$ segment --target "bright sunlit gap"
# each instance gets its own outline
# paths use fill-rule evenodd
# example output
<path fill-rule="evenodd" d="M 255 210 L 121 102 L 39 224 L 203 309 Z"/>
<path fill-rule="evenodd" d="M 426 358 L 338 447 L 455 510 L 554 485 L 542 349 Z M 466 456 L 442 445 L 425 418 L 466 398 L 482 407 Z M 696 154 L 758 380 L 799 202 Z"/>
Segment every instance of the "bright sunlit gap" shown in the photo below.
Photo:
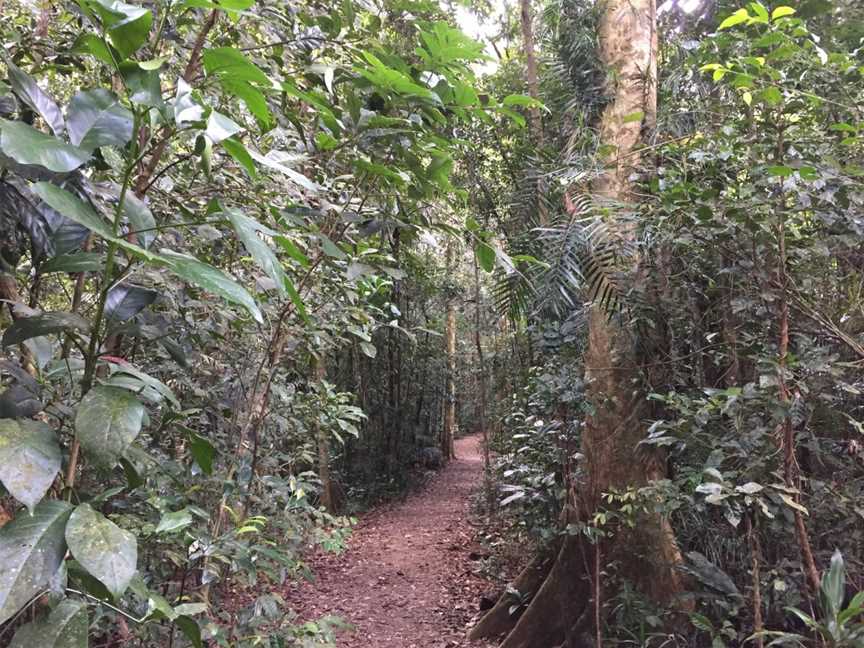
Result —
<path fill-rule="evenodd" d="M 496 2 L 494 15 L 487 18 L 482 22 L 467 8 L 460 5 L 455 7 L 455 16 L 460 29 L 467 35 L 483 44 L 485 53 L 491 58 L 487 61 L 471 67 L 477 75 L 482 75 L 494 73 L 499 65 L 498 57 L 492 44 L 492 40 L 498 35 L 500 28 L 500 19 L 506 10 L 505 2 Z"/>

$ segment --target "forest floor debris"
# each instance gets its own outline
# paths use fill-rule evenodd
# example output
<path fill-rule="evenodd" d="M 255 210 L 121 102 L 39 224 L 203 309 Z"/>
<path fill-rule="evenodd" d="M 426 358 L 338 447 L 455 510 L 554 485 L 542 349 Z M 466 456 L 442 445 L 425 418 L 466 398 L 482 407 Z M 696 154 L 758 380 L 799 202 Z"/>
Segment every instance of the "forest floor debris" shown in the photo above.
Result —
<path fill-rule="evenodd" d="M 456 441 L 456 458 L 422 488 L 403 501 L 377 509 L 362 517 L 349 542 L 348 550 L 339 555 L 319 554 L 311 559 L 315 581 L 291 584 L 284 593 L 289 605 L 298 611 L 304 620 L 312 620 L 328 615 L 339 616 L 354 627 L 340 634 L 338 646 L 344 648 L 454 648 L 482 645 L 466 641 L 466 632 L 478 614 L 478 601 L 495 586 L 478 573 L 476 529 L 471 523 L 472 496 L 481 486 L 483 467 L 479 436 L 471 436 Z"/>

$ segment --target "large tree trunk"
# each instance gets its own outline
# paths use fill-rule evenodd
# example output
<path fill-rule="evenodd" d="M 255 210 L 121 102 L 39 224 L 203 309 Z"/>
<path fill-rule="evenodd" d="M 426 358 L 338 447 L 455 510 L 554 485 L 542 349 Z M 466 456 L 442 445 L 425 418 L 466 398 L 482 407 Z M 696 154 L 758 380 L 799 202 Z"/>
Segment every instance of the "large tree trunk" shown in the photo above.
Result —
<path fill-rule="evenodd" d="M 586 395 L 593 413 L 586 417 L 582 438 L 584 480 L 579 486 L 573 515 L 588 523 L 604 492 L 640 487 L 664 476 L 665 465 L 661 458 L 639 450 L 639 443 L 644 437 L 647 406 L 633 326 L 595 304 L 589 314 L 589 338 L 585 358 Z M 668 520 L 649 513 L 639 519 L 634 529 L 619 529 L 599 547 L 590 547 L 582 536 L 567 536 L 546 579 L 503 644 L 504 648 L 548 648 L 563 644 L 582 645 L 582 638 L 596 622 L 601 601 L 596 600 L 599 590 L 589 582 L 597 568 L 590 566 L 597 552 L 607 561 L 617 561 L 619 574 L 635 583 L 645 595 L 658 604 L 669 604 L 683 588 L 676 566 L 682 561 Z M 656 124 L 656 0 L 606 0 L 599 28 L 600 58 L 608 69 L 607 94 L 610 98 L 600 122 L 600 139 L 606 153 L 605 168 L 592 187 L 598 210 L 609 214 L 609 229 L 624 241 L 635 236 L 633 221 L 614 216 L 635 202 L 636 194 L 633 179 L 644 165 L 640 148 Z M 633 267 L 622 269 L 639 278 L 638 260 Z"/>

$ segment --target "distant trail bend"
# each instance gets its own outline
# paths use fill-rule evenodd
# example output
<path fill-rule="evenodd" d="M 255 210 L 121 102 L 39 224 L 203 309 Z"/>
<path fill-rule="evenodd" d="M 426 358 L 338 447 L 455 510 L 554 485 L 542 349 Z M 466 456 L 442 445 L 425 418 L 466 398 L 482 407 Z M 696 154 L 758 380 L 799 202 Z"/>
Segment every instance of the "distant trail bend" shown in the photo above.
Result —
<path fill-rule="evenodd" d="M 465 640 L 466 629 L 477 614 L 477 600 L 493 586 L 475 574 L 475 530 L 469 523 L 471 496 L 481 486 L 483 467 L 480 440 L 477 435 L 456 440 L 456 457 L 421 490 L 397 504 L 376 510 L 363 517 L 349 542 L 349 549 L 339 556 L 323 555 L 312 561 L 315 581 L 292 586 L 286 593 L 290 605 L 300 612 L 303 620 L 312 620 L 328 614 L 339 616 L 355 628 L 341 633 L 339 648 L 450 648 L 486 645 Z"/>

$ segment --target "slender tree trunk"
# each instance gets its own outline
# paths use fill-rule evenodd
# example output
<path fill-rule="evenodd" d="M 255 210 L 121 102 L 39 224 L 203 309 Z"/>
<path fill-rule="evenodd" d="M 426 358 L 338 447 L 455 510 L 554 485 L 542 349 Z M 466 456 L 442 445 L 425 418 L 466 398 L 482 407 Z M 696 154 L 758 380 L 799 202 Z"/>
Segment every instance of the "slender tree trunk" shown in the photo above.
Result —
<path fill-rule="evenodd" d="M 539 100 L 539 89 L 538 72 L 535 48 L 532 14 L 531 0 L 520 0 L 521 27 L 523 42 L 523 51 L 526 62 L 526 83 L 529 96 Z M 542 123 L 539 108 L 532 107 L 528 110 L 531 127 L 531 134 L 537 144 L 542 146 L 543 139 Z"/>
<path fill-rule="evenodd" d="M 456 399 L 455 382 L 456 360 L 456 319 L 455 306 L 452 297 L 447 301 L 446 310 L 446 342 L 447 364 L 446 389 L 446 409 L 444 423 L 444 431 L 443 450 L 445 455 L 448 459 L 455 458 L 455 448 L 454 441 L 456 421 Z"/>
<path fill-rule="evenodd" d="M 778 326 L 778 377 L 779 397 L 786 413 L 781 424 L 784 459 L 784 478 L 787 487 L 797 489 L 799 493 L 793 498 L 800 503 L 800 473 L 796 453 L 795 438 L 791 414 L 792 397 L 787 382 L 787 371 L 789 348 L 789 299 L 785 221 L 786 217 L 785 200 L 782 178 L 779 183 L 780 204 L 777 213 L 777 232 L 778 248 L 777 281 L 780 287 Z M 797 540 L 799 545 L 804 573 L 810 595 L 816 598 L 820 589 L 820 578 L 811 546 L 808 531 L 801 511 L 797 508 L 793 510 Z M 785 148 L 782 126 L 778 133 L 777 154 L 778 164 L 783 162 Z"/>
<path fill-rule="evenodd" d="M 523 51 L 526 62 L 526 84 L 529 96 L 539 101 L 540 95 L 537 63 L 533 25 L 531 0 L 520 0 L 521 27 L 523 43 Z M 539 108 L 532 106 L 529 111 L 530 134 L 537 151 L 542 151 L 544 144 L 544 136 L 542 119 Z M 548 222 L 548 215 L 544 198 L 546 189 L 542 174 L 538 174 L 536 182 L 537 200 L 537 213 L 540 226 L 545 226 Z"/>
<path fill-rule="evenodd" d="M 445 458 L 450 459 L 455 458 L 456 399 L 455 377 L 456 371 L 456 322 L 455 299 L 454 295 L 448 293 L 446 305 L 445 335 L 446 353 L 446 374 L 445 407 L 442 446 L 442 450 Z M 447 263 L 448 275 L 453 272 L 453 247 L 451 242 L 447 249 Z"/>
<path fill-rule="evenodd" d="M 328 431 L 322 428 L 316 418 L 314 430 L 317 443 L 318 463 L 318 474 L 321 485 L 321 495 L 320 499 L 321 505 L 328 513 L 335 513 L 335 503 L 333 493 L 333 486 L 330 471 L 330 442 Z M 326 368 L 323 359 L 313 356 L 311 363 L 312 381 L 317 384 L 325 380 Z"/>
<path fill-rule="evenodd" d="M 487 514 L 492 514 L 494 507 L 494 494 L 492 490 L 490 452 L 487 425 L 487 388 L 486 367 L 481 340 L 481 295 L 478 260 L 475 253 L 474 262 L 475 324 L 474 337 L 478 363 L 478 422 L 482 437 L 484 468 L 484 486 L 487 508 Z"/>

